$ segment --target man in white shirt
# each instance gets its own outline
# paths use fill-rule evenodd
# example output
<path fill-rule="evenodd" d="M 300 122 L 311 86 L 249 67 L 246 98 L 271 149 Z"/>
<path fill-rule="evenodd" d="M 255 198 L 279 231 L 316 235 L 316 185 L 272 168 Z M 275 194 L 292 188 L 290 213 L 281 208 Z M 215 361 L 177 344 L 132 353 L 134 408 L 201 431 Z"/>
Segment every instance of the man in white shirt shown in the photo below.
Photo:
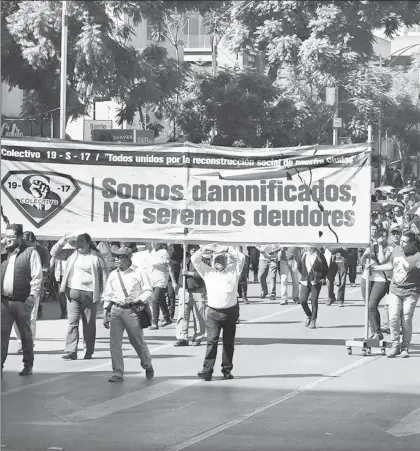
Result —
<path fill-rule="evenodd" d="M 8 354 L 8 346 L 13 324 L 16 321 L 22 339 L 23 360 L 24 368 L 18 375 L 25 376 L 31 375 L 34 361 L 33 346 L 33 339 L 31 329 L 31 313 L 36 302 L 39 302 L 39 298 L 43 281 L 43 274 L 41 260 L 39 255 L 35 248 L 26 246 L 23 242 L 23 229 L 21 224 L 12 224 L 7 227 L 4 242 L 7 253 L 7 259 L 1 264 L 1 333 L 2 375 L 4 364 Z"/>
<path fill-rule="evenodd" d="M 217 349 L 221 330 L 223 330 L 222 372 L 225 379 L 233 379 L 231 372 L 233 368 L 234 343 L 236 331 L 236 323 L 239 316 L 237 293 L 238 282 L 245 262 L 245 256 L 232 247 L 221 246 L 216 244 L 210 244 L 201 248 L 192 255 L 191 260 L 197 271 L 203 279 L 207 288 L 208 309 L 206 326 L 208 340 L 203 369 L 197 376 L 207 381 L 211 380 L 217 354 Z M 211 255 L 211 267 L 203 262 L 202 258 Z"/>
<path fill-rule="evenodd" d="M 147 304 L 152 294 L 152 288 L 147 274 L 143 271 L 132 266 L 132 251 L 128 248 L 119 248 L 115 247 L 111 248 L 117 268 L 109 275 L 103 295 L 104 305 L 104 326 L 108 329 L 110 324 L 110 345 L 113 373 L 108 382 L 123 382 L 124 364 L 122 349 L 122 342 L 124 330 L 126 330 L 130 341 L 141 361 L 141 365 L 146 371 L 146 379 L 153 379 L 154 373 L 150 353 L 144 338 L 142 329 L 139 323 L 139 319 L 134 309 L 143 303 Z"/>

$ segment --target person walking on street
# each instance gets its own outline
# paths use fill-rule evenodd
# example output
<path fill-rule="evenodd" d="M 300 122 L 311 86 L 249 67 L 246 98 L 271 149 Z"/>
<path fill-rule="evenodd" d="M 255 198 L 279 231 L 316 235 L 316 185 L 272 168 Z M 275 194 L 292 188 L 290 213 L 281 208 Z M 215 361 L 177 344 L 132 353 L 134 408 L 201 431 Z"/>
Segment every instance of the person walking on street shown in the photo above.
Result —
<path fill-rule="evenodd" d="M 236 323 L 239 316 L 239 306 L 237 298 L 237 287 L 246 257 L 233 247 L 228 247 L 210 244 L 201 248 L 192 255 L 191 260 L 197 271 L 204 280 L 207 290 L 208 303 L 207 324 L 206 322 L 208 342 L 202 371 L 197 376 L 207 381 L 211 381 L 215 363 L 220 333 L 223 329 L 222 373 L 225 379 L 233 379 L 232 371 L 233 366 L 234 343 L 236 332 Z M 211 254 L 211 267 L 203 262 L 202 257 Z"/>
<path fill-rule="evenodd" d="M 183 250 L 182 245 L 178 244 L 168 244 L 169 264 L 173 274 L 176 282 L 178 282 L 181 270 L 182 263 L 183 257 Z M 173 286 L 171 277 L 169 278 L 167 288 L 168 308 L 170 317 L 172 321 L 174 321 L 176 302 L 176 291 Z"/>
<path fill-rule="evenodd" d="M 327 278 L 328 295 L 328 299 L 326 304 L 328 307 L 332 303 L 337 301 L 339 307 L 344 307 L 345 293 L 346 283 L 348 268 L 348 260 L 347 262 L 348 254 L 346 248 L 329 248 L 331 255 L 331 261 L 329 266 L 329 270 Z M 334 293 L 334 283 L 337 272 L 339 277 L 338 286 L 337 298 Z"/>
<path fill-rule="evenodd" d="M 258 283 L 259 263 L 260 251 L 254 246 L 248 246 L 248 250 L 250 261 L 250 268 L 254 275 L 253 280 L 254 283 Z"/>
<path fill-rule="evenodd" d="M 244 304 L 249 304 L 248 296 L 248 286 L 249 266 L 250 258 L 249 260 L 248 250 L 246 245 L 242 245 L 237 247 L 238 251 L 242 253 L 245 257 L 245 261 L 238 284 L 238 298 L 243 300 Z"/>
<path fill-rule="evenodd" d="M 278 257 L 278 270 L 280 278 L 280 305 L 288 305 L 288 297 L 287 288 L 288 276 L 290 272 L 292 283 L 292 297 L 295 303 L 299 303 L 299 277 L 298 262 L 300 258 L 300 247 L 282 247 L 279 252 Z"/>
<path fill-rule="evenodd" d="M 403 359 L 409 357 L 409 347 L 412 337 L 412 323 L 414 312 L 420 296 L 420 253 L 415 247 L 415 235 L 411 232 L 407 232 L 402 235 L 401 239 L 400 246 L 394 248 L 389 263 L 381 265 L 373 265 L 372 269 L 375 271 L 387 271 L 392 269 L 392 279 L 388 296 L 391 336 L 392 347 L 388 353 L 388 358 L 394 358 L 400 354 Z M 402 326 L 402 342 L 400 345 L 400 328 Z M 403 314 L 402 323 L 400 314 L 402 308 Z"/>
<path fill-rule="evenodd" d="M 150 326 L 150 330 L 155 330 L 159 329 L 159 314 L 161 309 L 163 316 L 163 321 L 160 326 L 162 327 L 172 324 L 172 322 L 165 296 L 169 279 L 171 279 L 173 289 L 177 292 L 177 284 L 172 270 L 170 264 L 170 258 L 164 244 L 160 243 L 155 243 L 153 249 L 150 253 L 147 259 L 147 263 L 149 266 L 149 277 L 153 288 L 152 303 L 152 310 L 153 314 L 152 325 Z"/>
<path fill-rule="evenodd" d="M 43 281 L 41 285 L 41 289 L 40 294 L 35 300 L 34 306 L 31 315 L 31 327 L 32 337 L 35 347 L 36 331 L 36 323 L 39 318 L 38 313 L 38 309 L 42 307 L 42 301 L 45 294 L 45 281 L 49 279 L 50 270 L 49 272 L 50 256 L 48 250 L 43 246 L 37 243 L 36 238 L 33 232 L 27 231 L 23 233 L 23 241 L 27 247 L 31 247 L 35 249 L 38 253 L 40 257 L 43 271 Z M 18 353 L 21 354 L 23 353 L 21 340 L 21 336 L 16 322 L 15 321 L 14 328 L 19 345 Z"/>
<path fill-rule="evenodd" d="M 363 298 L 366 303 L 366 283 L 369 283 L 369 297 L 368 302 L 370 326 L 372 334 L 371 338 L 375 339 L 382 340 L 383 336 L 381 330 L 381 322 L 380 313 L 378 307 L 381 301 L 389 291 L 389 284 L 388 280 L 390 276 L 390 271 L 372 271 L 369 278 L 369 282 L 366 281 L 365 271 L 362 271 L 362 278 L 361 289 Z M 372 261 L 376 264 L 380 265 L 388 262 L 391 256 L 393 249 L 388 243 L 388 232 L 384 229 L 378 230 L 378 237 L 364 253 L 361 258 L 361 263 L 363 267 L 368 259 Z"/>
<path fill-rule="evenodd" d="M 307 317 L 305 321 L 305 327 L 311 329 L 315 329 L 316 325 L 318 310 L 318 301 L 320 292 L 322 287 L 322 283 L 328 275 L 328 264 L 323 254 L 314 247 L 307 247 L 297 262 L 298 267 L 301 277 L 300 303 Z M 310 294 L 312 310 L 308 307 L 308 300 Z"/>
<path fill-rule="evenodd" d="M 132 251 L 127 247 L 119 248 L 115 245 L 111 249 L 112 254 L 115 259 L 116 269 L 110 273 L 103 293 L 104 309 L 103 321 L 105 328 L 110 328 L 110 345 L 113 373 L 108 382 L 122 382 L 124 373 L 124 362 L 122 349 L 123 335 L 126 329 L 130 342 L 140 359 L 141 365 L 146 372 L 146 379 L 152 379 L 154 375 L 151 356 L 140 325 L 138 316 L 135 309 L 143 304 L 147 304 L 152 294 L 152 287 L 147 273 L 132 266 Z"/>
<path fill-rule="evenodd" d="M 192 346 L 200 346 L 205 334 L 206 305 L 205 294 L 206 290 L 204 281 L 192 263 L 191 258 L 200 247 L 197 245 L 189 245 L 186 260 L 186 271 L 182 270 L 179 279 L 179 287 L 181 288 L 179 292 L 178 317 L 176 325 L 176 336 L 177 340 L 174 344 L 176 347 L 189 345 L 188 330 L 191 312 L 193 316 L 193 325 L 194 331 L 192 341 Z M 184 275 L 186 279 L 186 285 L 184 289 Z"/>
<path fill-rule="evenodd" d="M 359 252 L 358 248 L 348 248 L 348 274 L 349 280 L 351 287 L 355 287 L 356 285 L 357 270 L 358 256 L 358 252 Z"/>
<path fill-rule="evenodd" d="M 11 224 L 6 227 L 4 242 L 7 253 L 7 258 L 1 265 L 1 350 L 2 358 L 1 375 L 3 375 L 3 368 L 7 357 L 10 335 L 15 321 L 21 335 L 24 368 L 18 375 L 27 376 L 32 374 L 34 361 L 33 342 L 31 327 L 31 315 L 35 305 L 39 300 L 43 278 L 41 259 L 34 247 L 28 247 L 23 241 L 23 228 L 21 224 Z"/>
<path fill-rule="evenodd" d="M 259 272 L 258 276 L 260 281 L 262 291 L 260 297 L 261 299 L 265 298 L 268 294 L 267 278 L 268 272 L 272 280 L 272 289 L 270 295 L 270 300 L 276 300 L 276 289 L 277 267 L 278 254 L 280 246 L 272 244 L 274 245 L 259 246 L 258 248 L 260 252 L 259 263 Z"/>
<path fill-rule="evenodd" d="M 79 340 L 79 325 L 81 317 L 83 324 L 83 334 L 86 345 L 85 359 L 91 359 L 94 352 L 96 333 L 96 320 L 97 304 L 100 300 L 106 283 L 107 275 L 106 263 L 92 242 L 90 235 L 82 234 L 65 236 L 56 243 L 51 250 L 51 256 L 56 259 L 67 261 L 65 272 L 60 287 L 60 292 L 65 293 L 67 299 L 68 325 L 65 348 L 65 353 L 61 356 L 65 360 L 76 360 Z M 77 238 L 73 248 L 65 245 Z"/>

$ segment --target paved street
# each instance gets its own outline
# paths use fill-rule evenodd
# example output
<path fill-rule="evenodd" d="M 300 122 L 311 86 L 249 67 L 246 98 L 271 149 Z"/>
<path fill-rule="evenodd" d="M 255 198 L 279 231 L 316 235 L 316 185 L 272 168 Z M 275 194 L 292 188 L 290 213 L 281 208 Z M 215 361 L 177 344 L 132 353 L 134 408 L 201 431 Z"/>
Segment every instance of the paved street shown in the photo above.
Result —
<path fill-rule="evenodd" d="M 202 365 L 204 347 L 174 347 L 174 325 L 157 331 L 145 331 L 154 360 L 155 379 L 149 382 L 126 338 L 124 342 L 126 373 L 123 384 L 108 384 L 111 367 L 107 332 L 98 316 L 97 345 L 93 360 L 62 361 L 61 357 L 67 321 L 58 319 L 60 310 L 56 304 L 45 304 L 45 319 L 38 322 L 34 375 L 25 379 L 16 374 L 21 368 L 21 356 L 17 355 L 17 341 L 12 341 L 2 383 L 2 450 L 40 450 L 54 449 L 70 451 L 193 450 L 380 450 L 387 451 L 418 450 L 420 441 L 420 308 L 416 312 L 411 359 L 388 359 L 380 355 L 379 349 L 372 349 L 372 356 L 362 357 L 358 348 L 349 356 L 344 345 L 345 339 L 362 337 L 364 312 L 359 287 L 348 289 L 346 308 L 326 307 L 324 286 L 316 331 L 303 327 L 304 315 L 299 305 L 280 306 L 277 302 L 259 299 L 259 285 L 250 284 L 251 303 L 241 307 L 241 323 L 238 328 L 233 372 L 235 380 L 223 381 L 220 371 L 220 347 L 215 376 L 212 382 L 199 381 L 195 375 Z"/>

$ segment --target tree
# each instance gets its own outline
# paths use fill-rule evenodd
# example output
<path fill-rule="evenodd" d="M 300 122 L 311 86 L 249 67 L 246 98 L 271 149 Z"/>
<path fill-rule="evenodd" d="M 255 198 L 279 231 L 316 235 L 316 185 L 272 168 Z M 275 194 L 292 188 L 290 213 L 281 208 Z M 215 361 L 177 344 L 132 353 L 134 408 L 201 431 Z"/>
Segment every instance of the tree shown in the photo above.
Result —
<path fill-rule="evenodd" d="M 294 109 L 290 102 L 282 98 L 280 93 L 267 76 L 261 75 L 254 72 L 235 69 L 224 69 L 214 77 L 209 74 L 201 73 L 195 74 L 189 82 L 181 100 L 181 109 L 179 117 L 179 125 L 189 141 L 198 142 L 210 141 L 215 145 L 231 146 L 235 142 L 243 142 L 246 147 L 262 147 L 268 145 L 290 145 L 290 138 L 293 127 Z"/>
<path fill-rule="evenodd" d="M 303 75 L 308 72 L 333 85 L 339 83 L 349 70 L 354 70 L 367 63 L 373 54 L 374 30 L 383 29 L 388 37 L 392 37 L 402 25 L 410 26 L 420 23 L 420 1 L 355 1 L 333 0 L 313 1 L 239 0 L 232 10 L 228 38 L 232 50 L 237 51 L 251 49 L 261 52 L 266 56 L 272 81 L 276 79 L 278 69 L 289 63 Z"/>
<path fill-rule="evenodd" d="M 160 52 L 153 49 L 148 52 L 140 52 L 129 43 L 134 29 L 123 20 L 126 15 L 136 24 L 146 17 L 160 13 L 166 7 L 164 1 L 71 1 L 69 5 L 67 117 L 74 118 L 86 114 L 95 96 L 123 99 L 126 110 L 120 115 L 130 122 L 135 101 L 122 92 L 123 87 L 136 85 L 136 78 L 143 79 L 151 73 L 150 66 L 151 62 L 157 62 L 161 71 L 152 79 L 161 85 L 150 85 L 150 91 L 158 91 L 166 79 L 178 76 L 178 71 L 164 52 Z M 11 1 L 1 3 L 2 21 L 2 81 L 6 81 L 11 87 L 17 87 L 33 93 L 32 99 L 38 99 L 40 105 L 47 106 L 49 111 L 56 111 L 59 106 L 61 34 L 61 1 Z M 128 91 L 137 96 L 138 90 L 132 89 Z M 54 118 L 57 124 L 58 114 L 54 114 Z M 161 95 L 156 95 L 157 100 L 161 100 Z M 151 101 L 152 95 L 146 101 Z"/>

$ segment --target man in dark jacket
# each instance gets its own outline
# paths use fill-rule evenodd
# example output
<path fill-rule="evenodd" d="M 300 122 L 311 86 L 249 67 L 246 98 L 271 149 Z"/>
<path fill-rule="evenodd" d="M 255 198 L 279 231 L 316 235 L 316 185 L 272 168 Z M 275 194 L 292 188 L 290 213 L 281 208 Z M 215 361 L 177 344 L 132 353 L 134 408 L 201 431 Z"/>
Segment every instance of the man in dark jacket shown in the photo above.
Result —
<path fill-rule="evenodd" d="M 194 334 L 192 340 L 192 345 L 196 346 L 200 345 L 205 333 L 205 312 L 206 308 L 205 297 L 205 285 L 204 281 L 194 267 L 191 261 L 191 257 L 199 247 L 198 245 L 189 245 L 186 260 L 186 272 L 182 270 L 179 276 L 179 287 L 183 288 L 179 292 L 178 318 L 176 325 L 176 336 L 177 340 L 173 346 L 189 346 L 188 329 L 191 311 L 193 314 L 193 318 Z M 186 286 L 184 290 L 184 275 L 186 279 Z"/>
<path fill-rule="evenodd" d="M 339 307 L 344 307 L 345 290 L 346 286 L 346 281 L 348 270 L 348 250 L 345 248 L 340 248 L 329 248 L 331 255 L 331 261 L 329 266 L 329 270 L 327 278 L 328 295 L 328 299 L 326 305 L 331 305 L 331 303 L 338 301 Z M 339 277 L 337 299 L 334 293 L 334 283 L 337 272 Z"/>
<path fill-rule="evenodd" d="M 33 339 L 31 329 L 31 313 L 35 304 L 39 299 L 43 277 L 41 261 L 39 254 L 34 248 L 26 246 L 23 242 L 23 229 L 21 224 L 12 224 L 7 227 L 4 242 L 7 253 L 7 259 L 1 264 L 1 340 L 2 370 L 8 354 L 8 348 L 10 336 L 14 322 L 16 322 L 21 336 L 22 344 L 24 369 L 18 374 L 24 376 L 31 375 L 34 361 L 33 346 Z"/>

